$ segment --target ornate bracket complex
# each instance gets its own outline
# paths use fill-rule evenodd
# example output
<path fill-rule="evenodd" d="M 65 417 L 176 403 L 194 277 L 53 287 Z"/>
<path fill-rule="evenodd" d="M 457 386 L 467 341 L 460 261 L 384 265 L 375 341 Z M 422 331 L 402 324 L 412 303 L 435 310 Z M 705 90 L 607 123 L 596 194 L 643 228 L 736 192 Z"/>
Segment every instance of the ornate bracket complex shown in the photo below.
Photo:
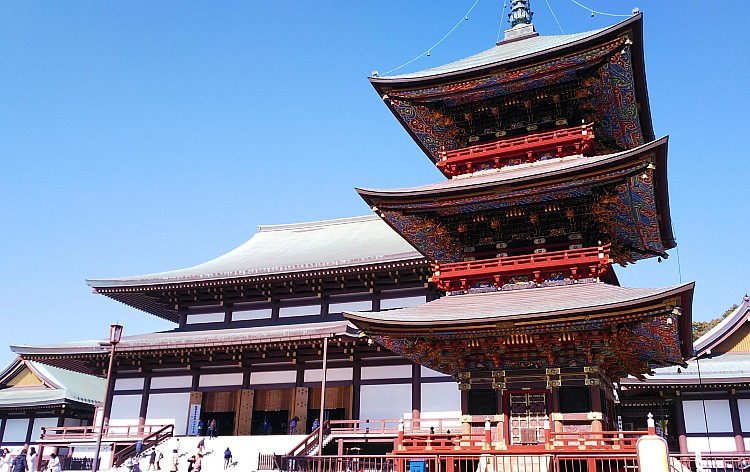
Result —
<path fill-rule="evenodd" d="M 609 269 L 612 262 L 609 256 L 610 244 L 602 246 L 509 257 L 442 264 L 436 264 L 431 281 L 443 291 L 466 290 L 480 283 L 485 283 L 500 287 L 509 281 L 513 277 L 525 276 L 537 283 L 556 277 L 563 277 L 571 279 L 594 278 L 604 275 Z"/>

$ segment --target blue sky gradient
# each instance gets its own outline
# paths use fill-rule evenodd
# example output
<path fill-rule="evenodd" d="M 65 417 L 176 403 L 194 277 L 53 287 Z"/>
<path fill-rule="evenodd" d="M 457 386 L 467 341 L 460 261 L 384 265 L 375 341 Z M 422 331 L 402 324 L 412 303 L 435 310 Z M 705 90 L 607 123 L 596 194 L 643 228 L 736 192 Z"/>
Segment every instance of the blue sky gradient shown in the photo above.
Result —
<path fill-rule="evenodd" d="M 369 209 L 353 190 L 355 186 L 378 188 L 403 187 L 438 181 L 443 178 L 393 117 L 365 78 L 374 70 L 386 71 L 419 55 L 447 33 L 472 5 L 474 0 L 408 0 L 291 2 L 287 1 L 157 2 L 58 2 L 8 1 L 0 3 L 0 268 L 0 364 L 11 362 L 10 344 L 33 344 L 105 338 L 111 322 L 120 321 L 127 335 L 171 328 L 172 324 L 92 293 L 83 279 L 136 275 L 196 265 L 226 252 L 250 238 L 260 224 L 291 223 L 369 214 Z M 746 47 L 750 42 L 750 2 L 726 2 L 721 19 L 700 1 L 650 0 L 637 4 L 644 13 L 646 69 L 656 136 L 670 135 L 668 176 L 672 219 L 678 246 L 662 264 L 652 259 L 617 271 L 622 285 L 659 287 L 695 280 L 694 319 L 709 319 L 720 315 L 747 292 L 747 177 L 750 164 L 743 150 L 749 105 Z M 495 45 L 503 9 L 500 0 L 480 0 L 469 18 L 436 49 L 401 72 L 425 69 L 476 53 Z M 609 26 L 623 19 L 591 14 L 568 0 L 548 0 L 566 34 Z M 540 34 L 561 34 L 546 2 L 533 0 L 534 22 Z M 594 10 L 628 15 L 635 3 L 619 0 L 580 0 Z"/>

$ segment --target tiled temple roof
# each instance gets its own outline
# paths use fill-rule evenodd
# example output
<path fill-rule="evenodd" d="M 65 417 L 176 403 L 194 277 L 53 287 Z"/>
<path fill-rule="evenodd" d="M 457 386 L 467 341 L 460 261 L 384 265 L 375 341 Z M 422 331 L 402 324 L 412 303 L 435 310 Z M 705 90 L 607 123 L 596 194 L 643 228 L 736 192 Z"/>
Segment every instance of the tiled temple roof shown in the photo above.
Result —
<path fill-rule="evenodd" d="M 153 285 L 278 274 L 424 259 L 422 255 L 415 250 L 386 224 L 374 215 L 297 224 L 260 226 L 259 231 L 247 242 L 226 254 L 204 263 L 188 268 L 136 276 L 107 279 L 91 279 L 86 282 L 94 288 L 125 287 Z"/>
<path fill-rule="evenodd" d="M 104 400 L 105 383 L 103 379 L 93 376 L 31 361 L 16 359 L 3 372 L 0 377 L 10 375 L 25 365 L 46 385 L 15 387 L 0 389 L 0 409 L 25 408 L 29 407 L 50 406 L 73 402 L 93 405 Z"/>
<path fill-rule="evenodd" d="M 586 283 L 570 285 L 461 295 L 444 297 L 437 300 L 413 307 L 377 312 L 346 312 L 344 316 L 358 324 L 363 323 L 400 325 L 417 327 L 463 325 L 469 325 L 482 322 L 548 319 L 554 316 L 577 315 L 601 312 L 608 310 L 660 300 L 672 296 L 687 294 L 691 296 L 694 284 L 692 283 L 662 288 L 629 288 L 600 283 Z"/>
<path fill-rule="evenodd" d="M 418 195 L 428 195 L 440 193 L 459 192 L 490 186 L 516 183 L 546 179 L 553 177 L 568 175 L 578 175 L 588 170 L 657 149 L 666 156 L 667 136 L 659 139 L 632 149 L 616 153 L 589 157 L 577 155 L 560 158 L 555 158 L 496 169 L 479 171 L 474 173 L 461 175 L 445 181 L 410 188 L 388 189 L 368 189 L 358 188 L 357 190 L 363 197 L 374 196 L 392 197 Z"/>

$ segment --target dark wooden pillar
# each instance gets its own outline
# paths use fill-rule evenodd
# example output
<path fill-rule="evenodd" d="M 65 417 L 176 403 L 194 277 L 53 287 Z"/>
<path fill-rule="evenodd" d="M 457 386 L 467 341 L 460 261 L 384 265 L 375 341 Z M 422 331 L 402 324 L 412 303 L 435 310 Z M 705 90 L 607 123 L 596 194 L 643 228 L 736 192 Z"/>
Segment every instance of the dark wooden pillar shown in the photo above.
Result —
<path fill-rule="evenodd" d="M 36 414 L 34 411 L 33 411 L 28 414 L 29 422 L 27 428 L 27 430 L 25 440 L 25 444 L 27 445 L 31 442 L 31 438 L 33 433 L 34 422 Z"/>
<path fill-rule="evenodd" d="M 421 415 L 421 366 L 415 363 L 412 363 L 412 397 L 411 401 L 412 409 L 412 419 L 419 419 Z"/>
<path fill-rule="evenodd" d="M 187 310 L 183 308 L 179 308 L 178 310 L 179 324 L 179 328 L 184 328 L 187 324 Z"/>
<path fill-rule="evenodd" d="M 468 391 L 464 390 L 460 390 L 461 398 L 461 414 L 464 415 L 468 415 L 469 413 L 469 398 Z"/>
<path fill-rule="evenodd" d="M 675 398 L 674 409 L 675 422 L 676 432 L 678 436 L 679 449 L 680 454 L 688 454 L 688 450 L 686 437 L 683 406 L 681 398 L 679 396 L 679 391 L 677 391 L 677 397 Z"/>
<path fill-rule="evenodd" d="M 372 308 L 373 312 L 379 312 L 380 310 L 382 293 L 380 291 L 376 290 L 373 293 L 372 304 Z"/>
<path fill-rule="evenodd" d="M 3 441 L 4 434 L 6 427 L 7 421 L 7 417 L 3 417 L 0 421 L 0 443 L 4 442 Z"/>
<path fill-rule="evenodd" d="M 231 303 L 226 303 L 224 306 L 224 319 L 223 324 L 228 327 L 231 325 L 233 310 L 233 304 Z"/>
<path fill-rule="evenodd" d="M 322 298 L 321 296 L 321 302 L 320 315 L 323 319 L 329 315 L 330 307 L 330 298 L 327 296 L 323 296 Z"/>
<path fill-rule="evenodd" d="M 361 404 L 361 360 L 359 357 L 355 357 L 353 364 L 352 391 L 352 419 L 356 420 L 360 419 Z"/>
<path fill-rule="evenodd" d="M 152 375 L 150 372 L 145 376 L 141 401 L 139 412 L 139 418 L 138 422 L 139 428 L 139 432 L 142 432 L 146 421 L 148 403 L 149 399 L 150 390 Z"/>
<path fill-rule="evenodd" d="M 735 443 L 736 451 L 739 453 L 746 453 L 743 436 L 738 403 L 735 389 L 730 389 L 729 402 L 731 419 Z"/>
<path fill-rule="evenodd" d="M 193 376 L 192 380 L 191 391 L 196 392 L 198 391 L 199 386 L 199 382 L 200 376 L 198 371 L 193 369 L 192 374 Z"/>
<path fill-rule="evenodd" d="M 271 302 L 271 319 L 275 321 L 279 321 L 280 309 L 280 301 L 277 299 L 272 299 Z"/>

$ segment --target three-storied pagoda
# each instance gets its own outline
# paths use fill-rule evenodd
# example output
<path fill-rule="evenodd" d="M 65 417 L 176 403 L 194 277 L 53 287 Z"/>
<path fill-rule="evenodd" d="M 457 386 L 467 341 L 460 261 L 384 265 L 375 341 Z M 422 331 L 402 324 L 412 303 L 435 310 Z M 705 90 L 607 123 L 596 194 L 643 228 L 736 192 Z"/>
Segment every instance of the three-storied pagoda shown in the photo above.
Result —
<path fill-rule="evenodd" d="M 667 138 L 655 139 L 650 117 L 643 59 L 642 20 L 640 13 L 612 27 L 586 33 L 561 36 L 540 36 L 534 29 L 527 0 L 512 1 L 511 28 L 495 47 L 469 58 L 421 72 L 389 77 L 373 76 L 370 81 L 394 115 L 448 180 L 415 188 L 388 190 L 358 189 L 372 209 L 435 265 L 431 281 L 448 296 L 420 306 L 378 313 L 346 313 L 347 317 L 378 343 L 422 365 L 456 377 L 462 392 L 462 412 L 483 424 L 487 415 L 494 415 L 500 447 L 542 442 L 544 417 L 550 415 L 556 431 L 615 430 L 614 383 L 628 374 L 641 377 L 659 365 L 681 364 L 692 353 L 690 311 L 694 284 L 655 289 L 620 287 L 612 267 L 652 257 L 667 257 L 666 251 L 675 246 L 670 220 L 666 172 Z"/>

